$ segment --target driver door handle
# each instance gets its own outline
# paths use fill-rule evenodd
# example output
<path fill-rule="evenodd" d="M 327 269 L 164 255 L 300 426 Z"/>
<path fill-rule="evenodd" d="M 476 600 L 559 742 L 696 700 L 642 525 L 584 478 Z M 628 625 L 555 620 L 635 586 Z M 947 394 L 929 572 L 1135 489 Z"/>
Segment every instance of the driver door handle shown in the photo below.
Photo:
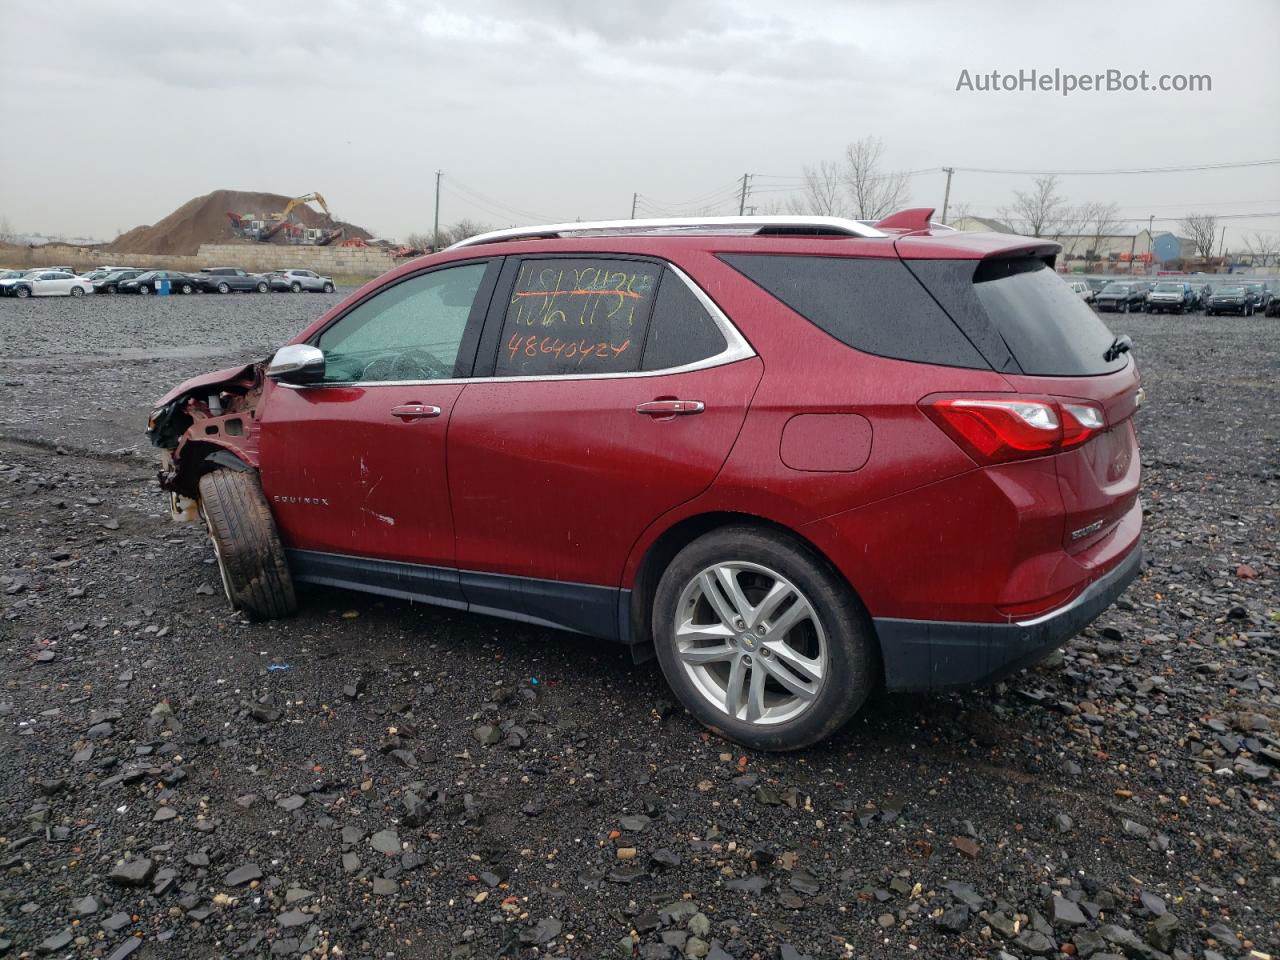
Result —
<path fill-rule="evenodd" d="M 667 399 L 665 400 L 655 400 L 642 403 L 636 407 L 636 412 L 640 414 L 658 417 L 669 417 L 679 415 L 687 415 L 703 413 L 706 405 L 701 401 Z"/>
<path fill-rule="evenodd" d="M 438 406 L 412 402 L 391 407 L 391 415 L 400 419 L 405 422 L 422 419 L 426 419 L 439 417 L 443 410 Z"/>

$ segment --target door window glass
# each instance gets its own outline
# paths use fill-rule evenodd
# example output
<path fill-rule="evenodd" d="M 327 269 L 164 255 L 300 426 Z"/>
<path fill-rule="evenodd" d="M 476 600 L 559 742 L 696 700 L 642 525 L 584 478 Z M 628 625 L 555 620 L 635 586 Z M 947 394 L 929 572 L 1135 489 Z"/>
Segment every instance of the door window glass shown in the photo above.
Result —
<path fill-rule="evenodd" d="M 315 344 L 326 354 L 326 382 L 363 382 L 447 379 L 466 375 L 458 370 L 459 351 L 472 307 L 486 270 L 486 263 L 471 263 L 419 275 L 393 285 L 357 306 L 320 334 Z"/>
<path fill-rule="evenodd" d="M 648 262 L 612 259 L 560 258 L 522 261 L 507 308 L 496 367 L 498 376 L 539 376 L 630 372 L 638 369 L 661 267 Z"/>

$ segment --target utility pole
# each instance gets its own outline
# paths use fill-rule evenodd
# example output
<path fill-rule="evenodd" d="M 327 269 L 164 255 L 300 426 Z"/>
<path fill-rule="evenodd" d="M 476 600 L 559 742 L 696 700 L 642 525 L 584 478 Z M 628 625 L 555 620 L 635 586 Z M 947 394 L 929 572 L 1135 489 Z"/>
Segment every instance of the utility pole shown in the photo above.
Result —
<path fill-rule="evenodd" d="M 944 195 L 944 202 L 942 210 L 941 223 L 947 224 L 947 214 L 948 210 L 952 176 L 954 172 L 954 168 L 950 167 L 944 167 L 943 170 L 946 174 L 946 183 Z"/>
<path fill-rule="evenodd" d="M 631 216 L 630 218 L 634 220 L 636 216 L 636 211 L 638 196 L 638 192 L 633 192 L 633 198 L 631 208 Z"/>
<path fill-rule="evenodd" d="M 1219 250 L 1219 257 L 1225 257 L 1225 240 L 1226 226 L 1224 225 L 1220 239 Z"/>
<path fill-rule="evenodd" d="M 439 226 L 440 186 L 441 181 L 442 171 L 438 169 L 435 173 L 436 180 L 435 185 L 435 208 L 432 241 L 432 253 L 436 252 L 438 248 Z"/>
<path fill-rule="evenodd" d="M 1154 240 L 1152 232 L 1153 228 L 1154 215 L 1150 215 L 1148 229 L 1148 258 L 1147 271 L 1149 276 L 1153 271 L 1154 266 L 1153 245 Z"/>
<path fill-rule="evenodd" d="M 747 193 L 750 174 L 744 173 L 742 179 L 742 184 L 740 194 L 739 216 L 745 215 L 745 204 Z"/>

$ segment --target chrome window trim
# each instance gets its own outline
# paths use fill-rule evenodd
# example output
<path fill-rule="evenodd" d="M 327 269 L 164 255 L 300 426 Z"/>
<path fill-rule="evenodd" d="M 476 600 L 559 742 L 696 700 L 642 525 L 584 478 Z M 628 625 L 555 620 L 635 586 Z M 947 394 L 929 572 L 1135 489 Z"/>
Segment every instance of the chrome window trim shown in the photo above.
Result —
<path fill-rule="evenodd" d="M 601 380 L 666 376 L 713 368 L 753 357 L 757 355 L 747 340 L 710 296 L 679 267 L 668 261 L 663 261 L 665 266 L 684 282 L 708 313 L 726 341 L 726 348 L 715 355 L 683 365 L 655 370 L 576 374 L 488 376 L 484 377 L 388 381 L 335 381 L 306 384 L 293 384 L 276 381 L 278 386 L 299 390 L 306 390 L 329 387 L 394 387 L 480 383 L 586 380 Z"/>

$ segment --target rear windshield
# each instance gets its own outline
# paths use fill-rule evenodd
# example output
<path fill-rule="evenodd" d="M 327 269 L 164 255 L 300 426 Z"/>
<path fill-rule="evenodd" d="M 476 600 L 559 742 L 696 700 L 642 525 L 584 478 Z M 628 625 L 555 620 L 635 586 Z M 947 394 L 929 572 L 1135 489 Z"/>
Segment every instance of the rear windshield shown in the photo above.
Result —
<path fill-rule="evenodd" d="M 1095 312 L 1073 294 L 1068 286 L 1042 259 L 1027 257 L 982 261 L 973 276 L 973 289 L 990 322 L 995 326 L 1024 372 L 1031 375 L 1086 376 L 1102 374 L 1123 368 L 1128 363 L 1123 354 L 1109 362 L 1104 357 L 1115 338 Z"/>

